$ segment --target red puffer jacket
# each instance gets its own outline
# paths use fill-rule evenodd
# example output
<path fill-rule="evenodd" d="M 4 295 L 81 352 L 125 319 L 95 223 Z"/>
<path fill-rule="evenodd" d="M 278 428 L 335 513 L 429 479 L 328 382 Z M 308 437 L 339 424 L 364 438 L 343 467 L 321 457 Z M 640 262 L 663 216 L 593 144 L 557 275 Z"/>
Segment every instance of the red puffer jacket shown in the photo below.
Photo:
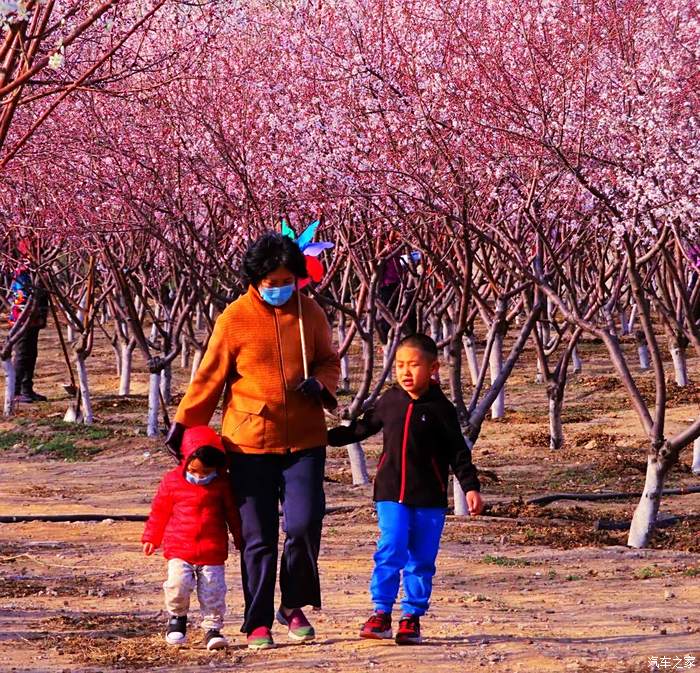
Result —
<path fill-rule="evenodd" d="M 186 481 L 184 473 L 193 453 L 202 446 L 212 446 L 225 453 L 220 437 L 215 431 L 205 425 L 186 429 L 181 447 L 183 458 L 179 466 L 165 474 L 153 501 L 150 515 L 142 537 L 142 543 L 150 542 L 157 547 L 163 546 L 165 559 L 178 558 L 195 565 L 222 565 L 228 557 L 228 543 L 227 524 L 233 536 L 236 548 L 240 548 L 240 518 L 227 475 L 223 472 L 207 485 L 194 485 Z"/>

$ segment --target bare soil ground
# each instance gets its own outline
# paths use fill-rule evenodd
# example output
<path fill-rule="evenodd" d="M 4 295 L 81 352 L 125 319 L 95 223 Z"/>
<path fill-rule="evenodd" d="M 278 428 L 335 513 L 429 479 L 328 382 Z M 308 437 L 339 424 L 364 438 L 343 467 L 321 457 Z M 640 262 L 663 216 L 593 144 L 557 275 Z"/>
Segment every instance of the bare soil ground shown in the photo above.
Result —
<path fill-rule="evenodd" d="M 370 487 L 353 487 L 344 450 L 330 449 L 326 484 L 329 507 L 340 508 L 327 516 L 321 557 L 324 609 L 311 615 L 320 637 L 313 645 L 289 646 L 281 626 L 273 630 L 280 647 L 266 653 L 249 653 L 238 630 L 242 612 L 239 569 L 234 555 L 228 564 L 229 616 L 225 631 L 233 645 L 226 653 L 208 654 L 194 628 L 186 648 L 167 648 L 161 634 L 165 619 L 162 609 L 163 558 L 144 558 L 139 545 L 142 523 L 0 523 L 0 671 L 38 673 L 131 670 L 159 671 L 242 670 L 267 672 L 322 669 L 341 672 L 414 670 L 427 671 L 484 670 L 500 672 L 647 671 L 651 655 L 687 666 L 686 654 L 700 658 L 700 494 L 664 498 L 662 513 L 684 518 L 658 531 L 648 551 L 625 548 L 626 531 L 605 530 L 605 522 L 628 521 L 636 501 L 593 503 L 562 501 L 543 507 L 525 504 L 528 497 L 553 492 L 638 491 L 643 483 L 645 443 L 637 421 L 596 343 L 583 343 L 584 370 L 568 387 L 565 417 L 566 446 L 559 452 L 549 452 L 544 388 L 534 384 L 534 363 L 527 353 L 508 385 L 506 418 L 487 422 L 473 456 L 481 470 L 489 508 L 484 516 L 472 519 L 449 517 L 440 554 L 431 611 L 423 621 L 424 646 L 402 649 L 391 643 L 360 642 L 356 633 L 369 612 L 368 584 L 376 535 Z M 172 464 L 158 441 L 145 438 L 146 377 L 136 374 L 131 397 L 118 399 L 112 352 L 100 341 L 89 363 L 97 420 L 93 427 L 75 427 L 61 422 L 67 403 L 60 386 L 66 379 L 54 338 L 43 334 L 36 388 L 51 395 L 50 403 L 22 406 L 14 419 L 0 423 L 0 515 L 82 513 L 145 514 L 161 473 Z M 700 413 L 698 388 L 673 389 L 668 415 L 670 433 Z M 667 486 L 695 485 L 688 450 L 671 475 Z M 380 445 L 375 441 L 365 445 L 372 473 Z M 175 390 L 184 391 L 187 373 L 175 367 Z M 638 377 L 646 395 L 652 390 L 648 374 Z M 691 378 L 700 382 L 698 362 L 691 362 Z"/>

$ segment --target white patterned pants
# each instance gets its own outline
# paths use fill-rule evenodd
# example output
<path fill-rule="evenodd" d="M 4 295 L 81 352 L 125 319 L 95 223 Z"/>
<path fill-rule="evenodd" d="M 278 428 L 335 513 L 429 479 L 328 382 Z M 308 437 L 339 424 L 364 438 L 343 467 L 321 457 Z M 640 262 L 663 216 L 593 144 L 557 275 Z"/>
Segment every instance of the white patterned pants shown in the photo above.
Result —
<path fill-rule="evenodd" d="M 191 593 L 196 587 L 202 618 L 201 628 L 206 631 L 211 629 L 220 630 L 223 626 L 224 615 L 226 610 L 225 599 L 227 590 L 225 580 L 224 565 L 194 565 L 180 559 L 175 558 L 168 560 L 168 577 L 163 586 L 165 598 L 165 607 L 171 616 L 186 616 L 189 610 Z"/>

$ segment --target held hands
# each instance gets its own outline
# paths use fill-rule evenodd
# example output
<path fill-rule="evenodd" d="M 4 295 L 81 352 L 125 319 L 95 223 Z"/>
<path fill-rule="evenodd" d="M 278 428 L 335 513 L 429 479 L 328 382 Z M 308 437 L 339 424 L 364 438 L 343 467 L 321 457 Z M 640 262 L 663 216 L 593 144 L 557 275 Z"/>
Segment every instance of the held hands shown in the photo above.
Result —
<path fill-rule="evenodd" d="M 179 462 L 182 459 L 181 446 L 186 427 L 181 424 L 173 421 L 164 441 L 167 449 L 171 456 Z"/>
<path fill-rule="evenodd" d="M 146 556 L 150 556 L 153 555 L 156 550 L 156 546 L 152 543 L 150 542 L 147 542 L 143 543 L 143 551 Z"/>
<path fill-rule="evenodd" d="M 295 390 L 309 397 L 320 397 L 324 388 L 320 381 L 314 377 L 310 377 L 305 379 L 297 386 Z"/>
<path fill-rule="evenodd" d="M 469 511 L 470 515 L 474 516 L 481 514 L 484 508 L 484 503 L 483 499 L 478 491 L 473 490 L 466 493 L 466 498 Z"/>

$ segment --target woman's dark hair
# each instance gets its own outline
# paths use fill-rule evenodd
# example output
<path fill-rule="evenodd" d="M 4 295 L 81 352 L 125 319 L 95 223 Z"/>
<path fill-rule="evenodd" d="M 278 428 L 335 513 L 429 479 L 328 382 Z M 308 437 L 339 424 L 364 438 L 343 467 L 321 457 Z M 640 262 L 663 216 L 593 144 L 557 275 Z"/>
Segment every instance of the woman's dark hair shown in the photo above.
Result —
<path fill-rule="evenodd" d="M 222 468 L 226 466 L 226 456 L 223 451 L 211 446 L 202 446 L 191 454 L 190 460 L 197 458 L 207 467 Z"/>
<path fill-rule="evenodd" d="M 241 275 L 245 284 L 257 286 L 264 277 L 281 266 L 285 267 L 298 278 L 307 278 L 305 257 L 296 243 L 289 238 L 273 231 L 265 233 L 252 243 L 245 252 L 241 268 Z"/>

